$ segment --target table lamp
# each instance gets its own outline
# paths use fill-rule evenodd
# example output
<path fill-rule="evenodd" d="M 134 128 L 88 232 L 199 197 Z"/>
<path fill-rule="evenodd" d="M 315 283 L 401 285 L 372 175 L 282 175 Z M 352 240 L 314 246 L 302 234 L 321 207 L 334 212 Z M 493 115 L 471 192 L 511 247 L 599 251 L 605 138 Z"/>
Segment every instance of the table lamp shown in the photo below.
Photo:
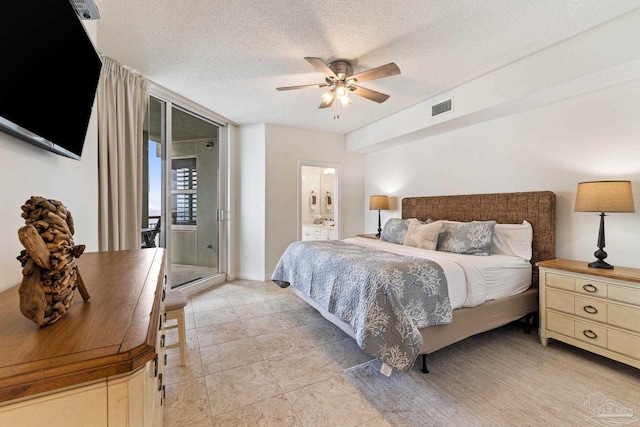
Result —
<path fill-rule="evenodd" d="M 605 235 L 604 220 L 605 212 L 612 213 L 631 213 L 635 212 L 634 207 L 632 190 L 630 181 L 594 181 L 578 183 L 574 212 L 599 212 L 600 218 L 600 225 L 598 239 L 598 249 L 594 254 L 597 260 L 588 264 L 588 266 L 594 268 L 613 269 L 613 266 L 604 261 L 608 254 L 604 251 L 605 243 Z"/>
<path fill-rule="evenodd" d="M 376 235 L 379 239 L 381 235 L 381 225 L 380 210 L 388 210 L 389 208 L 388 196 L 384 195 L 370 195 L 370 201 L 369 210 L 378 210 L 378 232 Z"/>

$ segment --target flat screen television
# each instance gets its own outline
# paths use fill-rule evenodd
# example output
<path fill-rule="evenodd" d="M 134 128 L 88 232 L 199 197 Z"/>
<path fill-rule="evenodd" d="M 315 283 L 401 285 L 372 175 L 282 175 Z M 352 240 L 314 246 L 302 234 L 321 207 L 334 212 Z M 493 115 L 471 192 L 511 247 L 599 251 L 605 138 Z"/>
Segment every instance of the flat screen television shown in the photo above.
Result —
<path fill-rule="evenodd" d="M 97 88 L 102 62 L 74 8 L 69 0 L 32 0 L 22 6 L 17 6 L 14 2 L 4 1 L 0 7 L 0 129 L 17 137 L 58 154 L 80 160 Z"/>

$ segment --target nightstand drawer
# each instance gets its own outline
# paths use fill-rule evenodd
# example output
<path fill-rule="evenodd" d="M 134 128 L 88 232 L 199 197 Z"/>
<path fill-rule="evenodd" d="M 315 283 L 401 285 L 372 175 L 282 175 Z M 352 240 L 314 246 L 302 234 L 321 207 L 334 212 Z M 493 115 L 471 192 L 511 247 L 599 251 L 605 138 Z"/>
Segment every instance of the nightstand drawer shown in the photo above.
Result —
<path fill-rule="evenodd" d="M 600 282 L 582 279 L 583 278 L 575 278 L 575 292 L 587 295 L 600 297 L 605 298 L 607 297 L 607 284 Z"/>
<path fill-rule="evenodd" d="M 575 331 L 575 322 L 572 318 L 564 316 L 558 314 L 553 312 L 547 311 L 546 314 L 546 329 L 552 331 L 565 335 L 569 337 L 574 337 Z"/>
<path fill-rule="evenodd" d="M 640 337 L 617 331 L 609 330 L 608 339 L 608 349 L 610 350 L 636 359 L 640 358 Z"/>
<path fill-rule="evenodd" d="M 608 314 L 607 318 L 610 325 L 630 330 L 631 331 L 640 333 L 640 310 L 615 304 L 608 304 Z M 640 357 L 639 353 L 637 357 Z"/>
<path fill-rule="evenodd" d="M 559 314 L 548 311 L 546 313 L 546 329 L 590 344 L 605 348 L 607 347 L 607 328 L 599 325 L 578 320 Z"/>
<path fill-rule="evenodd" d="M 575 299 L 575 309 L 574 314 L 587 319 L 606 323 L 607 321 L 608 305 L 603 301 L 591 298 L 576 296 Z"/>
<path fill-rule="evenodd" d="M 574 337 L 578 340 L 586 342 L 590 344 L 605 348 L 607 347 L 607 328 L 605 327 L 594 324 L 575 320 L 575 333 Z"/>
<path fill-rule="evenodd" d="M 637 289 L 628 288 L 619 286 L 609 285 L 608 294 L 608 299 L 623 302 L 640 306 L 640 287 Z"/>
<path fill-rule="evenodd" d="M 584 297 L 554 290 L 549 288 L 546 292 L 546 308 L 581 317 L 594 321 L 607 322 L 607 305 L 604 301 L 592 298 Z"/>
<path fill-rule="evenodd" d="M 547 308 L 571 314 L 574 314 L 575 298 L 573 295 L 557 291 L 550 289 L 548 289 L 546 293 L 546 306 Z"/>
<path fill-rule="evenodd" d="M 574 291 L 574 278 L 556 274 L 552 274 L 548 273 L 546 276 L 546 286 L 565 290 L 570 291 Z"/>

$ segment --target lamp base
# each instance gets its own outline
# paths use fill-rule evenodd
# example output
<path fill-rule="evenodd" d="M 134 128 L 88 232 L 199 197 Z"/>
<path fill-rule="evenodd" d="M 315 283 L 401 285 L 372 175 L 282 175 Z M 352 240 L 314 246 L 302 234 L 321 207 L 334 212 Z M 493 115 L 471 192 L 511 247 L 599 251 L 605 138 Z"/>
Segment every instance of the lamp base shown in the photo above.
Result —
<path fill-rule="evenodd" d="M 605 214 L 603 211 L 600 215 L 600 222 L 598 240 L 597 245 L 599 249 L 594 252 L 594 256 L 598 259 L 597 260 L 588 264 L 589 267 L 594 268 L 609 269 L 613 269 L 614 267 L 603 260 L 608 256 L 604 249 L 605 245 L 605 237 L 604 220 Z"/>
<path fill-rule="evenodd" d="M 603 260 L 599 259 L 595 261 L 588 264 L 588 267 L 593 268 L 609 269 L 613 269 L 614 267 Z"/>

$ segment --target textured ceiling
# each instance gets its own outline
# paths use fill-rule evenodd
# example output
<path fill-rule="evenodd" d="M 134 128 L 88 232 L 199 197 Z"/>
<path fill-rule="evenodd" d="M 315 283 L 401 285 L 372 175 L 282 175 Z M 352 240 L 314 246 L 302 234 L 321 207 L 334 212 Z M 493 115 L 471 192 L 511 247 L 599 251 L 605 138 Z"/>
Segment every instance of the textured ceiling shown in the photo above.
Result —
<path fill-rule="evenodd" d="M 185 97 L 238 124 L 271 123 L 335 132 L 344 134 L 439 94 L 461 84 L 614 18 L 640 6 L 640 0 L 383 0 L 324 0 L 237 0 L 225 1 L 203 0 L 95 0 L 101 16 L 98 26 L 98 48 L 100 52 L 152 81 Z M 323 89 L 317 88 L 278 92 L 275 87 L 321 83 L 324 77 L 304 60 L 305 55 L 319 57 L 329 62 L 335 59 L 349 59 L 356 73 L 394 61 L 402 71 L 400 75 L 363 83 L 363 87 L 389 94 L 390 98 L 382 105 L 353 95 L 353 105 L 340 112 L 340 119 L 334 121 L 332 109 L 318 109 Z"/>

